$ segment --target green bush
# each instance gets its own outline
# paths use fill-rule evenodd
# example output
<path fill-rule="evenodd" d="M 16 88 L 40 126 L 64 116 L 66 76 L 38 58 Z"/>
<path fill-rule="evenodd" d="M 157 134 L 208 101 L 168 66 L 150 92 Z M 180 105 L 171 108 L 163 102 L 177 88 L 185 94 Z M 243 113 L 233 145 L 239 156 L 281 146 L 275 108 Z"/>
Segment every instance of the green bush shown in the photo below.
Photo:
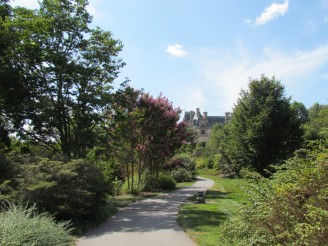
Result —
<path fill-rule="evenodd" d="M 11 194 L 17 185 L 13 177 L 18 173 L 17 169 L 10 160 L 8 160 L 4 154 L 0 154 L 0 201 L 3 200 L 7 200 L 10 198 L 10 194 Z"/>
<path fill-rule="evenodd" d="M 11 205 L 2 213 L 0 213 L 0 245 L 12 245 L 10 246 L 28 245 L 59 246 L 72 245 L 72 239 L 70 235 L 71 230 L 69 222 L 62 222 L 56 223 L 53 217 L 47 213 L 37 214 L 35 206 L 30 208 L 19 206 Z"/>
<path fill-rule="evenodd" d="M 181 182 L 187 182 L 192 181 L 192 174 L 187 170 L 183 168 L 179 168 L 181 169 L 174 170 L 171 175 L 172 175 L 172 176 L 176 182 L 180 183 Z"/>
<path fill-rule="evenodd" d="M 176 186 L 176 182 L 175 181 L 171 176 L 164 174 L 160 174 L 159 178 L 158 179 L 158 187 L 163 190 L 174 190 Z"/>
<path fill-rule="evenodd" d="M 181 154 L 174 157 L 167 163 L 166 164 L 164 168 L 169 171 L 171 172 L 178 169 L 182 168 L 185 169 L 191 173 L 191 174 L 193 178 L 196 174 L 196 163 L 193 158 L 192 159 L 189 155 L 183 154 Z"/>
<path fill-rule="evenodd" d="M 327 196 L 328 184 L 327 180 L 328 166 L 328 142 L 321 144 L 313 149 L 301 150 L 297 151 L 295 156 L 286 161 L 270 179 L 263 178 L 258 174 L 253 175 L 254 184 L 246 190 L 250 202 L 244 206 L 233 220 L 226 223 L 220 228 L 223 236 L 222 242 L 226 245 L 328 245 L 328 215 Z M 244 174 L 248 171 L 244 169 Z"/>
<path fill-rule="evenodd" d="M 212 169 L 214 165 L 214 161 L 212 156 L 208 157 L 204 160 L 205 164 L 205 165 L 208 169 Z"/>
<path fill-rule="evenodd" d="M 196 159 L 196 168 L 198 169 L 202 169 L 206 167 L 205 161 L 204 158 L 200 157 Z"/>
<path fill-rule="evenodd" d="M 12 200 L 22 203 L 36 204 L 40 211 L 48 212 L 55 215 L 58 220 L 78 220 L 87 218 L 97 212 L 105 204 L 109 190 L 109 185 L 105 182 L 101 170 L 95 165 L 83 160 L 73 160 L 69 162 L 57 161 L 53 161 L 43 158 L 24 156 L 16 156 L 14 160 L 20 169 L 20 175 L 15 178 L 18 183 L 17 189 L 12 196 Z"/>

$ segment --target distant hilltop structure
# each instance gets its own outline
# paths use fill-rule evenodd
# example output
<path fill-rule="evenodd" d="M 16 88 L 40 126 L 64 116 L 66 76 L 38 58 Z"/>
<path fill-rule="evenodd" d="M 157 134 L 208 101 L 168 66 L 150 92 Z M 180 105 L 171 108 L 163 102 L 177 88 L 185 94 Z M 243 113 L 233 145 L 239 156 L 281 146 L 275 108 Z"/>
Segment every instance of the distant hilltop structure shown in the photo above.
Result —
<path fill-rule="evenodd" d="M 184 116 L 183 121 L 186 122 L 188 127 L 196 130 L 198 134 L 198 137 L 197 142 L 207 142 L 212 132 L 212 129 L 215 124 L 220 124 L 222 125 L 226 123 L 230 120 L 231 116 L 231 112 L 227 112 L 226 111 L 225 116 L 208 116 L 208 112 L 201 113 L 199 108 L 197 108 L 195 113 L 194 111 L 186 112 L 185 112 Z"/>

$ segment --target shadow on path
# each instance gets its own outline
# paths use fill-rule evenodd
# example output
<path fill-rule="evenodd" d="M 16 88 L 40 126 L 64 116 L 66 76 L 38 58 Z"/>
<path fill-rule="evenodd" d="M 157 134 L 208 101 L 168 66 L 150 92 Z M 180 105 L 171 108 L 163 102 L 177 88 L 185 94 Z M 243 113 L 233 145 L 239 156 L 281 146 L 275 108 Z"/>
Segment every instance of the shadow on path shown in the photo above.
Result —
<path fill-rule="evenodd" d="M 139 201 L 121 209 L 117 214 L 108 220 L 101 226 L 91 231 L 79 240 L 77 245 L 132 245 L 136 246 L 141 245 L 195 245 L 184 233 L 176 221 L 180 205 L 185 202 L 188 197 L 190 197 L 199 191 L 203 191 L 213 186 L 214 182 L 210 180 L 202 178 L 198 178 L 197 182 L 193 186 L 162 195 L 152 198 Z"/>

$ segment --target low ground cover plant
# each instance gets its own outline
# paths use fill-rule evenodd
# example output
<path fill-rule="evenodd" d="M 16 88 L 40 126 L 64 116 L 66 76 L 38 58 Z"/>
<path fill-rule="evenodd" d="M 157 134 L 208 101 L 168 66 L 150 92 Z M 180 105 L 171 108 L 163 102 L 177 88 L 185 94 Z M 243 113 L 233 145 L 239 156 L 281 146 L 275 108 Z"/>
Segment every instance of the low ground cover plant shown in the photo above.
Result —
<path fill-rule="evenodd" d="M 72 245 L 73 240 L 70 234 L 72 230 L 69 222 L 56 222 L 53 216 L 47 213 L 38 214 L 35 206 L 30 207 L 10 204 L 4 210 L 4 212 L 0 213 L 0 245 L 32 245 L 55 246 L 64 246 Z"/>

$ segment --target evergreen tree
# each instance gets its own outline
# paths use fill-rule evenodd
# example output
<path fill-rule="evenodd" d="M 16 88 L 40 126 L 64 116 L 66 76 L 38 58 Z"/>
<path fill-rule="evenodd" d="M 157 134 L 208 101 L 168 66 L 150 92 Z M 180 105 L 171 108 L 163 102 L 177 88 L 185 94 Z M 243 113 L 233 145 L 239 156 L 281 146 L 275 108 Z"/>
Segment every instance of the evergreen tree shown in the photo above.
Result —
<path fill-rule="evenodd" d="M 284 93 L 284 88 L 282 84 L 274 78 L 270 79 L 264 76 L 258 80 L 251 80 L 247 91 L 242 90 L 240 97 L 234 109 L 231 121 L 227 127 L 225 135 L 226 141 L 221 148 L 232 168 L 238 171 L 243 167 L 249 167 L 256 170 L 262 174 L 266 174 L 266 169 L 268 169 L 270 164 L 278 164 L 290 155 L 299 147 L 302 141 L 302 131 L 300 127 L 300 122 L 297 118 L 296 112 L 290 108 L 290 98 L 287 98 Z"/>

